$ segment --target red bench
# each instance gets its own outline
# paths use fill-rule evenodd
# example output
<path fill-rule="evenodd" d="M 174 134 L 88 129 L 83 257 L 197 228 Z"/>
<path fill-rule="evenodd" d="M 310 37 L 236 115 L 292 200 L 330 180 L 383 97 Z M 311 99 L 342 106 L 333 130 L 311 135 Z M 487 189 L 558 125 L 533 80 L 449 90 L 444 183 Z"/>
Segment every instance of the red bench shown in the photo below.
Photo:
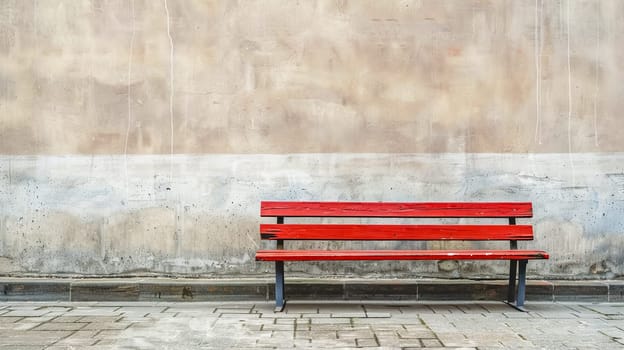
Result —
<path fill-rule="evenodd" d="M 261 217 L 277 217 L 277 224 L 260 224 L 261 239 L 277 241 L 277 250 L 260 250 L 256 252 L 256 261 L 274 261 L 276 265 L 276 282 L 275 287 L 276 311 L 282 311 L 285 305 L 284 294 L 284 261 L 365 260 L 510 260 L 510 267 L 507 303 L 521 310 L 525 300 L 526 266 L 529 259 L 548 259 L 548 253 L 536 250 L 517 250 L 517 240 L 533 240 L 533 230 L 531 225 L 516 225 L 516 218 L 532 218 L 532 203 L 407 203 L 351 202 L 306 202 L 262 201 L 261 206 Z M 284 249 L 284 240 L 334 240 L 383 241 L 392 240 L 441 241 L 453 240 L 468 241 L 510 241 L 510 249 L 490 250 L 292 250 Z M 285 217 L 304 217 L 333 218 L 337 217 L 360 218 L 508 218 L 508 224 L 439 224 L 435 225 L 399 224 L 382 224 L 284 223 Z M 516 274 L 518 282 L 517 299 L 516 296 Z"/>

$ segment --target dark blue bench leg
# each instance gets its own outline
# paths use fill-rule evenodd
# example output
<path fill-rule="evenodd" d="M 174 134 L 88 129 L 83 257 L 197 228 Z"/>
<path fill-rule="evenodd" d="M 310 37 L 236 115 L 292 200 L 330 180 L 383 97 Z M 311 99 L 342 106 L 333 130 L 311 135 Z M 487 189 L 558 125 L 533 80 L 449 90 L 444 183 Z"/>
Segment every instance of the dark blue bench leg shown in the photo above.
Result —
<path fill-rule="evenodd" d="M 521 308 L 524 304 L 525 300 L 526 278 L 526 272 L 527 260 L 520 260 L 519 262 L 518 281 L 518 294 L 517 299 L 516 306 Z"/>
<path fill-rule="evenodd" d="M 276 303 L 275 312 L 279 312 L 283 311 L 285 305 L 284 296 L 284 261 L 276 261 L 276 272 L 275 295 Z"/>
<path fill-rule="evenodd" d="M 526 267 L 529 260 L 520 260 L 518 261 L 510 261 L 510 272 L 508 290 L 508 294 L 506 303 L 520 311 L 527 311 L 523 309 L 525 301 L 526 285 Z M 517 276 L 517 284 L 518 282 L 517 295 L 516 292 L 516 274 Z"/>
<path fill-rule="evenodd" d="M 514 303 L 516 300 L 516 279 L 517 265 L 517 261 L 515 260 L 511 260 L 510 263 L 510 268 L 508 284 L 508 289 L 507 302 L 510 303 Z"/>

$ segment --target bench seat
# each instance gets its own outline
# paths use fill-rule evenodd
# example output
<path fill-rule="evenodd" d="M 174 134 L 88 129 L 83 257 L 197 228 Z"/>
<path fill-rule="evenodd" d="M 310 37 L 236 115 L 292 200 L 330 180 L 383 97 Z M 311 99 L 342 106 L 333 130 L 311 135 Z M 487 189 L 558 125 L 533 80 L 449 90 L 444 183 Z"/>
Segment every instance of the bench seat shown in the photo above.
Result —
<path fill-rule="evenodd" d="M 549 259 L 548 253 L 536 250 L 261 250 L 256 253 L 256 260 L 261 261 L 323 261 L 334 260 L 338 261 L 361 260 L 516 260 Z"/>

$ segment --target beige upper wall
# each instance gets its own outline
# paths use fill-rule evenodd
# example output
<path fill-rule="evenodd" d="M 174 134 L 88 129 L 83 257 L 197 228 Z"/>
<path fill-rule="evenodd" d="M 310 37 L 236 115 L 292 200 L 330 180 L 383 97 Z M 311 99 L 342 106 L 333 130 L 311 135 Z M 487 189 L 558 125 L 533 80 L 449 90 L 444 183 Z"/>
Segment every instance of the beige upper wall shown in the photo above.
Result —
<path fill-rule="evenodd" d="M 602 152 L 623 151 L 624 107 L 624 2 L 620 1 L 276 1 L 199 1 L 182 0 L 58 1 L 1 0 L 0 9 L 0 154 L 76 154 L 107 153 L 165 154 L 178 153 L 395 152 Z"/>

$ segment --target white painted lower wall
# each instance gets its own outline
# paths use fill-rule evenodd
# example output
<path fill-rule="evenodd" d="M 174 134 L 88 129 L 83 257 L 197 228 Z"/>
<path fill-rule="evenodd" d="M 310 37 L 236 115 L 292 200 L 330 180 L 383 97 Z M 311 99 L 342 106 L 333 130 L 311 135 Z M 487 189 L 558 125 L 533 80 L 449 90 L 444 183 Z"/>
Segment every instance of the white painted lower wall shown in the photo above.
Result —
<path fill-rule="evenodd" d="M 624 275 L 624 153 L 581 154 L 301 154 L 279 155 L 254 154 L 232 155 L 0 156 L 0 275 L 191 275 L 227 277 L 273 273 L 273 264 L 254 262 L 254 250 L 272 245 L 259 239 L 259 201 L 264 200 L 415 201 L 530 201 L 534 203 L 534 218 L 520 221 L 535 224 L 536 241 L 520 243 L 521 247 L 544 249 L 552 255 L 550 260 L 529 263 L 529 274 L 536 277 L 555 278 L 611 278 Z M 323 263 L 288 264 L 287 272 L 294 275 L 320 275 L 406 277 L 492 277 L 507 272 L 506 262 L 467 262 L 439 264 L 435 262 L 375 262 Z M 420 243 L 386 242 L 366 247 L 430 247 L 470 246 L 475 243 Z M 364 243 L 305 243 L 317 247 L 365 247 Z M 506 243 L 476 244 L 476 247 L 505 247 Z"/>

